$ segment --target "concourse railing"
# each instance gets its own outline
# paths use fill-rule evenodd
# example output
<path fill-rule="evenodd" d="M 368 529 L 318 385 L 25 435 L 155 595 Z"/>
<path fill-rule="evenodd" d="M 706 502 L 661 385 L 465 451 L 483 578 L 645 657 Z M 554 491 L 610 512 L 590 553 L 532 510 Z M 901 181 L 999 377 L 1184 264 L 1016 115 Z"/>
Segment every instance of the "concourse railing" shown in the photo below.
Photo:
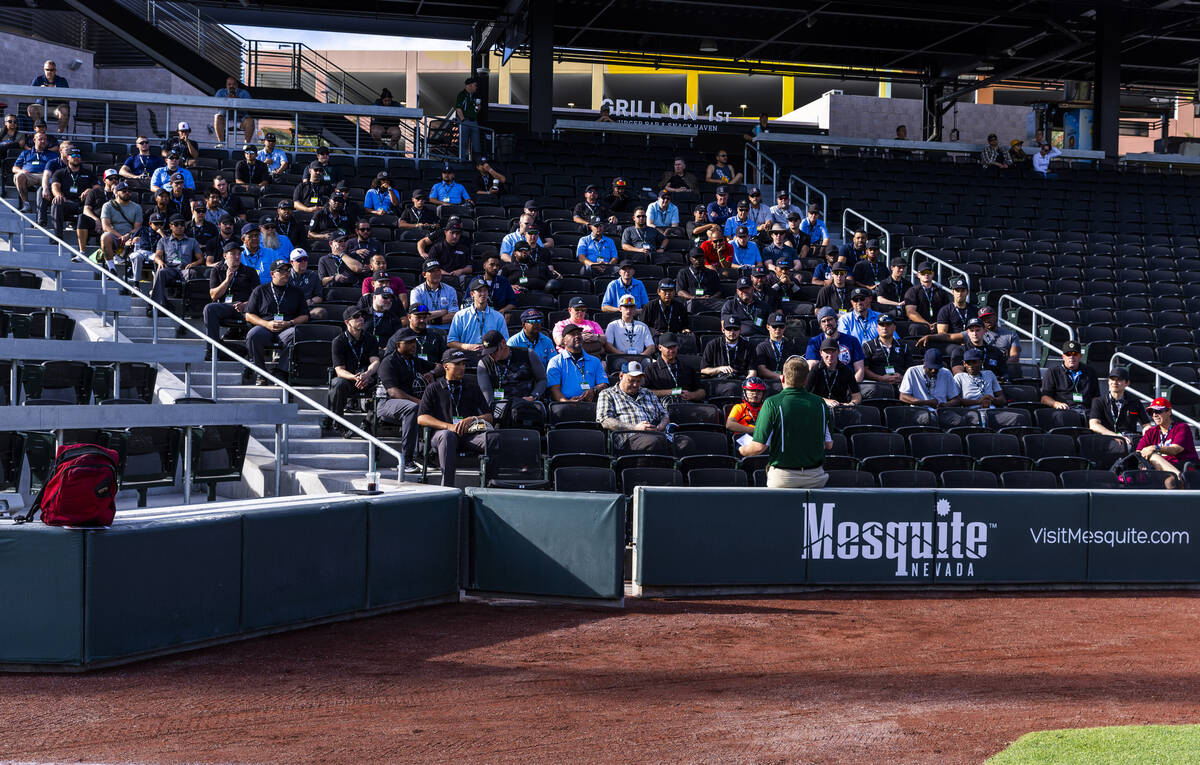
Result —
<path fill-rule="evenodd" d="M 842 217 L 842 240 L 850 243 L 854 231 L 862 229 L 866 233 L 868 238 L 875 238 L 880 239 L 880 252 L 885 263 L 890 266 L 891 234 L 885 227 L 868 218 L 863 214 L 848 207 L 843 210 Z"/>

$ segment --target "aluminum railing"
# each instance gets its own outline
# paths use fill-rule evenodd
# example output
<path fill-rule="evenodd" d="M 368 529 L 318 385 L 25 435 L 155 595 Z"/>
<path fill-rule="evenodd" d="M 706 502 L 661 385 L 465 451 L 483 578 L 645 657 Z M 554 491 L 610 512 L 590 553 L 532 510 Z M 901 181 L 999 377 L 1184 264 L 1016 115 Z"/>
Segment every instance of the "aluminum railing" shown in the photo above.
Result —
<path fill-rule="evenodd" d="M 969 273 L 959 267 L 920 248 L 913 248 L 912 253 L 910 275 L 912 281 L 915 285 L 918 280 L 918 266 L 925 261 L 934 265 L 934 283 L 946 292 L 952 292 L 951 288 L 947 285 L 946 272 L 961 276 L 966 282 L 969 291 L 971 287 L 971 278 Z"/>
<path fill-rule="evenodd" d="M 880 250 L 884 262 L 890 266 L 891 235 L 888 229 L 868 218 L 863 214 L 848 207 L 843 210 L 842 217 L 842 241 L 847 242 L 851 241 L 853 232 L 860 229 L 866 232 L 868 237 L 881 239 Z M 853 228 L 849 225 L 851 221 L 858 221 Z M 873 237 L 872 232 L 878 232 Z"/>
<path fill-rule="evenodd" d="M 457 119 L 452 113 L 443 117 L 425 117 L 420 121 L 421 129 L 417 140 L 421 141 L 419 152 L 421 158 L 444 160 L 470 159 L 472 152 L 461 153 L 460 144 L 461 136 Z M 478 124 L 483 154 L 489 158 L 495 155 L 495 130 Z"/>
<path fill-rule="evenodd" d="M 123 106 L 117 112 L 127 112 L 131 106 L 140 117 L 141 111 L 165 109 L 164 125 L 172 125 L 171 110 L 187 109 L 193 115 L 198 107 L 217 113 L 243 112 L 262 120 L 291 121 L 293 139 L 290 146 L 281 143 L 280 148 L 290 152 L 315 151 L 316 146 L 300 145 L 302 131 L 301 118 L 307 114 L 345 119 L 350 126 L 368 119 L 381 119 L 402 124 L 406 133 L 417 136 L 413 149 L 398 150 L 363 147 L 361 143 L 362 130 L 355 130 L 352 155 L 413 156 L 417 146 L 421 145 L 421 123 L 424 113 L 421 109 L 350 104 L 330 104 L 301 101 L 282 101 L 266 99 L 235 99 L 142 92 L 70 88 L 53 95 L 74 102 L 102 105 L 103 113 L 91 118 L 80 114 L 80 107 L 73 108 L 72 116 L 76 129 L 70 136 L 88 140 L 131 142 L 140 133 L 139 118 L 131 122 L 113 119 L 113 106 Z M 7 84 L 0 86 L 0 95 L 38 100 L 47 98 L 46 88 Z M 95 128 L 99 125 L 102 131 L 87 133 L 78 129 L 81 123 Z M 336 152 L 351 153 L 348 146 L 330 148 Z M 237 127 L 236 120 L 226 119 L 231 130 Z M 114 124 L 125 130 L 114 129 Z"/>
<path fill-rule="evenodd" d="M 219 354 L 264 378 L 279 389 L 282 404 L 292 403 L 289 398 L 304 402 L 366 442 L 368 446 L 368 476 L 377 474 L 377 450 L 383 451 L 397 460 L 397 483 L 403 483 L 405 464 L 403 454 L 296 388 L 245 358 L 240 357 L 143 292 L 139 288 L 92 261 L 72 245 L 17 211 L 7 199 L 0 198 L 0 203 L 11 212 L 20 216 L 29 226 L 45 235 L 57 245 L 60 253 L 69 253 L 75 261 L 83 263 L 101 276 L 101 292 L 107 291 L 109 281 L 141 300 L 151 308 L 152 344 L 158 341 L 158 315 L 162 314 L 184 331 L 207 344 L 211 353 L 210 370 L 210 398 L 216 401 L 217 383 L 217 366 Z M 288 425 L 276 425 L 275 442 L 275 496 L 281 492 L 282 467 L 286 462 Z M 185 388 L 191 393 L 190 372 L 185 368 Z M 190 481 L 184 484 L 185 505 L 190 498 Z M 113 328 L 114 342 L 118 337 L 116 317 L 114 316 Z M 115 382 L 119 387 L 119 376 Z"/>
<path fill-rule="evenodd" d="M 793 204 L 802 197 L 805 209 L 816 199 L 820 200 L 821 219 L 828 220 L 828 199 L 826 194 L 815 186 L 796 175 L 790 174 L 787 181 L 787 190 L 789 197 L 789 202 Z M 803 187 L 803 195 L 796 189 L 798 185 Z"/>
<path fill-rule="evenodd" d="M 764 198 L 774 199 L 778 174 L 776 162 L 767 155 L 755 143 L 746 143 L 743 158 L 743 174 L 746 185 L 759 187 L 763 192 Z M 754 171 L 753 182 L 750 171 L 753 167 Z"/>
<path fill-rule="evenodd" d="M 865 138 L 789 133 L 766 132 L 756 138 L 756 142 L 763 143 L 769 142 L 824 147 L 936 152 L 960 154 L 980 154 L 986 144 L 902 140 L 883 138 Z M 1105 152 L 1096 150 L 1063 149 L 1058 157 L 1064 160 L 1100 160 L 1105 158 Z"/>
<path fill-rule="evenodd" d="M 1200 389 L 1125 353 L 1119 351 L 1113 354 L 1109 363 L 1111 369 L 1119 360 L 1130 366 L 1134 366 L 1147 371 L 1154 375 L 1154 392 L 1150 394 L 1144 393 L 1131 386 L 1127 387 L 1127 391 L 1144 401 L 1150 401 L 1158 397 L 1165 395 L 1164 380 L 1168 381 L 1172 386 L 1186 390 L 1200 399 Z M 1172 416 L 1184 421 L 1194 428 L 1200 428 L 1200 422 L 1177 411 L 1172 409 Z"/>
<path fill-rule="evenodd" d="M 998 326 L 1007 326 L 1020 335 L 1029 339 L 1040 349 L 1045 348 L 1061 355 L 1062 349 L 1050 342 L 1049 337 L 1044 337 L 1040 329 L 1041 325 L 1052 324 L 1065 328 L 1069 340 L 1076 340 L 1076 334 L 1073 327 L 1035 307 L 1005 293 L 1000 298 L 997 305 L 998 319 Z M 1006 304 L 1012 304 L 1022 311 L 1029 311 L 1030 323 L 1028 331 L 1016 321 L 1010 321 L 1009 316 L 1019 320 L 1020 312 L 1006 313 L 1005 308 Z M 1032 358 L 1036 359 L 1040 356 L 1035 352 Z"/>

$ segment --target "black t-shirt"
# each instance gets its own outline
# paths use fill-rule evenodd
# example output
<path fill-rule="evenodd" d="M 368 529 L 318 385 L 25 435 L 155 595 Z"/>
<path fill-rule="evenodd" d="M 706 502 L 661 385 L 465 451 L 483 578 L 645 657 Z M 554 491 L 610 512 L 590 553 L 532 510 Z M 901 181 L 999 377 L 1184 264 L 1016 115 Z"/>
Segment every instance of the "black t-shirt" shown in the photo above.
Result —
<path fill-rule="evenodd" d="M 777 374 L 781 374 L 784 362 L 792 356 L 804 356 L 806 343 L 802 344 L 795 340 L 784 338 L 777 348 L 774 342 L 768 338 L 757 345 L 755 364 L 764 366 Z"/>
<path fill-rule="evenodd" d="M 908 305 L 915 306 L 919 314 L 930 322 L 935 322 L 936 317 L 941 308 L 949 302 L 944 292 L 935 285 L 927 289 L 919 285 L 914 285 L 907 290 L 904 295 L 904 302 Z"/>
<path fill-rule="evenodd" d="M 1072 406 L 1090 407 L 1092 401 L 1099 393 L 1097 373 L 1090 367 L 1082 364 L 1074 373 L 1069 373 L 1065 366 L 1060 364 L 1043 370 L 1040 395 L 1049 397 Z M 1081 401 L 1074 400 L 1076 394 L 1082 397 Z"/>
<path fill-rule="evenodd" d="M 1007 377 L 1007 355 L 994 346 L 985 343 L 981 346 L 973 346 L 984 354 L 983 369 L 992 371 L 1000 381 Z M 963 357 L 970 344 L 965 343 L 952 347 L 950 357 L 950 366 L 955 367 L 963 365 Z"/>
<path fill-rule="evenodd" d="M 324 206 L 315 213 L 311 219 L 309 225 L 310 230 L 315 233 L 326 233 L 337 229 L 350 230 L 356 218 L 352 218 L 349 212 L 349 204 L 345 204 L 341 212 L 335 214 L 328 205 Z"/>
<path fill-rule="evenodd" d="M 308 316 L 308 307 L 302 291 L 289 285 L 280 288 L 270 283 L 260 285 L 254 289 L 250 296 L 246 312 L 268 321 L 281 314 L 286 322 L 302 315 Z"/>
<path fill-rule="evenodd" d="M 93 186 L 84 193 L 82 200 L 85 207 L 90 207 L 98 217 L 104 204 L 114 198 L 113 194 L 105 190 L 103 186 Z"/>
<path fill-rule="evenodd" d="M 1092 400 L 1089 419 L 1099 420 L 1101 425 L 1117 433 L 1139 433 L 1150 423 L 1143 403 L 1126 392 L 1121 399 L 1114 400 L 1107 391 Z"/>
<path fill-rule="evenodd" d="M 457 245 L 452 245 L 444 239 L 433 246 L 429 251 L 429 258 L 438 261 L 444 272 L 449 272 L 470 266 L 469 246 L 464 246 L 461 237 Z"/>
<path fill-rule="evenodd" d="M 412 225 L 423 224 L 437 224 L 437 218 L 436 207 L 426 203 L 419 210 L 411 204 L 407 205 L 400 214 L 399 219 Z"/>
<path fill-rule="evenodd" d="M 733 367 L 735 376 L 744 377 L 753 365 L 755 358 L 755 350 L 753 345 L 743 337 L 738 338 L 736 346 L 731 350 L 727 344 L 726 340 L 723 336 L 711 340 L 702 351 L 701 360 L 702 368 L 729 366 Z"/>
<path fill-rule="evenodd" d="M 237 183 L 254 185 L 269 182 L 270 176 L 266 163 L 255 161 L 252 166 L 243 159 L 238 162 L 235 168 L 235 180 Z"/>
<path fill-rule="evenodd" d="M 205 220 L 198 224 L 193 221 L 189 220 L 185 227 L 185 234 L 190 237 L 195 239 L 202 249 L 207 249 L 208 245 L 219 236 L 218 228 L 213 224 Z"/>
<path fill-rule="evenodd" d="M 840 288 L 831 283 L 821 288 L 817 296 L 815 304 L 817 308 L 824 307 L 830 307 L 836 310 L 849 310 L 852 308 L 850 300 L 851 287 L 848 284 Z"/>
<path fill-rule="evenodd" d="M 690 327 L 689 312 L 684 302 L 676 297 L 668 304 L 664 305 L 662 301 L 658 296 L 653 296 L 643 310 L 642 319 L 652 331 L 656 335 L 663 332 L 677 333 Z"/>
<path fill-rule="evenodd" d="M 880 283 L 889 276 L 889 267 L 883 263 L 878 261 L 873 262 L 865 259 L 857 262 L 852 268 L 851 277 L 857 285 L 874 285 Z"/>
<path fill-rule="evenodd" d="M 610 193 L 604 197 L 602 201 L 605 207 L 615 213 L 631 212 L 639 205 L 629 194 L 618 195 Z"/>
<path fill-rule="evenodd" d="M 948 303 L 940 308 L 937 314 L 935 323 L 949 325 L 951 333 L 958 333 L 963 331 L 967 322 L 977 316 L 977 309 L 969 305 L 960 309 L 952 303 Z"/>
<path fill-rule="evenodd" d="M 78 171 L 73 171 L 68 167 L 56 171 L 52 177 L 52 183 L 59 183 L 61 187 L 61 192 L 66 199 L 75 202 L 80 202 L 85 194 L 97 183 L 93 174 L 83 168 Z"/>
<path fill-rule="evenodd" d="M 217 236 L 209 241 L 207 245 L 204 246 L 205 256 L 215 261 L 223 262 L 223 255 L 224 247 L 228 242 L 240 240 L 236 235 L 228 239 L 222 238 L 218 230 Z"/>
<path fill-rule="evenodd" d="M 372 336 L 380 347 L 386 344 L 387 340 L 403 327 L 403 323 L 399 316 L 403 313 L 403 306 L 394 306 L 392 310 L 376 315 L 369 305 L 372 299 L 372 295 L 364 295 L 363 299 L 368 305 L 364 308 L 372 314 L 365 319 L 365 331 Z M 399 303 L 395 299 L 393 303 Z"/>
<path fill-rule="evenodd" d="M 322 182 L 312 183 L 308 181 L 303 181 L 296 186 L 293 193 L 293 201 L 310 206 L 324 205 L 334 188 L 331 183 Z"/>
<path fill-rule="evenodd" d="M 190 147 L 196 146 L 196 142 L 189 139 L 185 139 L 177 135 L 172 135 L 166 139 L 163 148 L 166 154 L 175 153 L 179 154 L 182 164 L 192 159 Z"/>
<path fill-rule="evenodd" d="M 335 166 L 331 164 L 322 164 L 318 161 L 314 159 L 305 169 L 304 176 L 307 177 L 311 169 L 316 168 L 320 170 L 322 174 L 322 180 L 336 185 L 342 178 L 341 171 Z"/>
<path fill-rule="evenodd" d="M 257 271 L 244 263 L 239 265 L 238 269 L 225 297 L 232 293 L 234 302 L 248 301 L 252 294 L 260 285 L 260 279 Z M 210 289 L 215 289 L 223 282 L 228 270 L 227 264 L 223 261 L 212 268 L 209 275 Z"/>
<path fill-rule="evenodd" d="M 675 276 L 677 289 L 682 292 L 686 292 L 698 298 L 707 299 L 716 299 L 721 298 L 720 283 L 720 278 L 716 271 L 706 268 L 697 268 L 689 266 L 680 269 Z M 703 294 L 699 294 L 702 289 Z"/>
<path fill-rule="evenodd" d="M 645 366 L 648 387 L 655 390 L 679 388 L 685 391 L 692 391 L 701 387 L 698 370 L 688 364 L 681 362 L 677 357 L 674 364 L 668 364 L 659 356 Z"/>
<path fill-rule="evenodd" d="M 385 357 L 378 368 L 379 378 L 384 389 L 397 388 L 410 395 L 417 397 L 421 396 L 427 385 L 422 376 L 435 368 L 434 364 L 422 358 L 416 356 L 409 358 L 402 357 L 399 353 L 392 352 Z"/>
<path fill-rule="evenodd" d="M 455 419 L 482 415 L 490 412 L 477 384 L 469 378 L 465 378 L 452 385 L 446 378 L 442 377 L 429 385 L 424 391 L 418 410 L 418 415 L 429 415 L 439 420 L 452 423 Z"/>
<path fill-rule="evenodd" d="M 382 243 L 378 240 L 368 236 L 364 238 L 355 236 L 347 241 L 347 251 L 354 254 L 361 259 L 364 263 L 368 263 L 374 255 L 382 253 Z"/>
<path fill-rule="evenodd" d="M 852 394 L 859 392 L 859 386 L 850 367 L 844 364 L 838 363 L 836 370 L 830 370 L 824 364 L 820 364 L 810 372 L 806 382 L 806 389 L 816 395 L 843 403 L 849 403 Z"/>
<path fill-rule="evenodd" d="M 909 287 L 906 282 L 893 280 L 889 275 L 888 277 L 876 285 L 875 293 L 877 297 L 882 297 L 897 303 L 903 302 Z"/>
<path fill-rule="evenodd" d="M 435 364 L 440 362 L 441 357 L 447 346 L 447 339 L 445 334 L 427 329 L 424 334 L 419 334 L 415 340 L 417 347 L 416 356 L 420 358 Z M 388 340 L 384 352 L 390 356 L 396 349 L 398 329 Z"/>
<path fill-rule="evenodd" d="M 235 218 L 240 217 L 244 211 L 244 206 L 239 196 L 231 191 L 226 196 L 218 202 L 218 206 L 223 210 Z"/>
<path fill-rule="evenodd" d="M 429 233 L 426 238 L 430 240 L 430 248 L 445 241 L 445 232 L 440 228 Z M 458 246 L 470 250 L 472 246 L 472 238 L 468 232 L 463 231 L 460 235 Z"/>
<path fill-rule="evenodd" d="M 332 367 L 342 367 L 348 372 L 356 374 L 368 368 L 371 358 L 379 356 L 379 348 L 374 336 L 364 331 L 358 340 L 353 340 L 348 332 L 343 332 L 332 341 L 331 348 Z"/>
<path fill-rule="evenodd" d="M 293 214 L 287 221 L 277 218 L 277 226 L 279 234 L 286 235 L 294 247 L 304 247 L 308 239 L 308 232 L 306 224 L 301 221 Z"/>
<path fill-rule="evenodd" d="M 603 203 L 598 201 L 595 205 L 591 204 L 583 200 L 575 206 L 573 212 L 574 217 L 582 218 L 589 221 L 593 216 L 597 216 L 606 221 L 612 214 L 608 208 Z"/>
<path fill-rule="evenodd" d="M 357 273 L 350 270 L 341 258 L 348 257 L 352 259 L 359 259 L 351 252 L 347 252 L 342 256 L 335 256 L 331 254 L 322 256 L 318 262 L 318 276 L 323 280 L 327 278 L 340 275 L 354 281 L 349 286 L 360 285 L 362 281 L 369 273 L 364 269 Z"/>
<path fill-rule="evenodd" d="M 547 281 L 553 277 L 546 263 L 530 261 L 518 261 L 504 264 L 500 273 L 515 287 L 525 289 L 542 289 Z"/>
<path fill-rule="evenodd" d="M 877 375 L 892 374 L 903 375 L 910 365 L 910 351 L 909 346 L 897 337 L 893 336 L 892 345 L 888 347 L 883 345 L 877 337 L 862 344 L 865 367 Z M 892 368 L 893 372 L 888 372 L 888 367 Z"/>

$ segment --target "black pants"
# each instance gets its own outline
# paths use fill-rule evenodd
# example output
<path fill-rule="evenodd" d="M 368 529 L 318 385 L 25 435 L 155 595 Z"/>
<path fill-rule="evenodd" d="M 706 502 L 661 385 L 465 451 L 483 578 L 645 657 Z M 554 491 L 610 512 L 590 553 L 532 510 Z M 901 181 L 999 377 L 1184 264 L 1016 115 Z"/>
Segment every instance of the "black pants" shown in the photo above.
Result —
<path fill-rule="evenodd" d="M 419 406 L 417 402 L 401 399 L 388 399 L 377 402 L 376 407 L 376 417 L 382 421 L 401 425 L 402 452 L 407 462 L 412 460 L 415 452 L 418 430 L 417 419 Z"/>
<path fill-rule="evenodd" d="M 460 439 L 453 430 L 438 430 L 432 434 L 431 448 L 436 451 L 442 474 L 441 486 L 454 486 L 457 455 L 461 444 L 467 450 L 483 454 L 485 447 L 487 434 L 483 432 L 466 435 Z"/>
<path fill-rule="evenodd" d="M 330 385 L 328 397 L 328 408 L 340 416 L 344 414 L 347 403 L 350 398 L 370 393 L 370 389 L 364 390 L 359 390 L 353 381 L 347 380 L 340 377 L 335 377 Z"/>
<path fill-rule="evenodd" d="M 62 202 L 54 201 L 51 205 L 50 214 L 52 218 L 54 234 L 61 238 L 63 233 L 67 216 L 79 216 L 82 210 L 81 204 L 77 201 L 68 200 L 64 198 Z"/>

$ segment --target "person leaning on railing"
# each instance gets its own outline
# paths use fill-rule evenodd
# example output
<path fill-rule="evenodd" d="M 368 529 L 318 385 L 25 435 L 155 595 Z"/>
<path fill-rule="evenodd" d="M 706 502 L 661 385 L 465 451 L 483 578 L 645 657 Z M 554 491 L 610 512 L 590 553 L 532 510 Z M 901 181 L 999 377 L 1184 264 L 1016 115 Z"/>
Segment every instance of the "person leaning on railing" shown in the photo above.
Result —
<path fill-rule="evenodd" d="M 237 78 L 231 75 L 226 78 L 224 88 L 219 89 L 214 93 L 214 97 L 222 98 L 250 99 L 251 95 L 248 90 L 240 86 Z M 233 118 L 241 127 L 244 138 L 244 143 L 248 144 L 252 142 L 255 129 L 255 122 L 253 117 L 245 113 L 233 111 Z M 222 110 L 214 115 L 214 132 L 217 142 L 217 147 L 222 147 L 228 139 L 226 132 L 226 117 L 228 110 Z"/>

